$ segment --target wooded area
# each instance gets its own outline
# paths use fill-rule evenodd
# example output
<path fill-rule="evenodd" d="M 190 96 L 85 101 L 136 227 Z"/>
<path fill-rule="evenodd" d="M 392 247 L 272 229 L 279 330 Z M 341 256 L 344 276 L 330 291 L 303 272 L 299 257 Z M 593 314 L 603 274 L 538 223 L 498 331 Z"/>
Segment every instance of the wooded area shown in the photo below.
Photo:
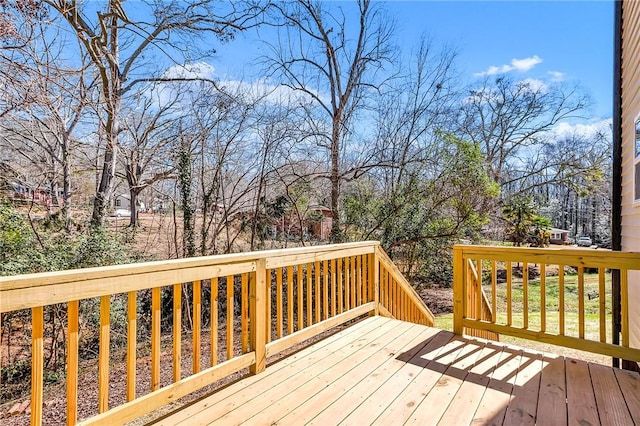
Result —
<path fill-rule="evenodd" d="M 0 70 L 3 94 L 0 104 L 0 181 L 4 198 L 15 202 L 2 208 L 2 275 L 128 261 L 148 256 L 130 244 L 153 231 L 139 225 L 141 211 L 166 216 L 172 248 L 151 253 L 157 258 L 185 257 L 329 241 L 379 240 L 411 278 L 451 283 L 450 246 L 457 241 L 483 239 L 543 245 L 550 225 L 569 231 L 570 236 L 589 235 L 595 244 L 609 242 L 611 129 L 605 122 L 597 133 L 563 131 L 562 125 L 588 115 L 589 98 L 577 83 L 515 79 L 501 74 L 464 82 L 456 68 L 456 50 L 424 37 L 411 46 L 397 44 L 395 20 L 382 4 L 363 0 L 349 5 L 302 0 L 293 2 L 247 1 L 243 2 L 187 1 L 125 3 L 119 0 L 85 3 L 72 0 L 2 1 Z M 261 78 L 228 81 L 213 72 L 217 47 L 259 27 L 263 35 L 264 53 L 252 61 Z M 130 226 L 113 232 L 110 214 L 128 214 Z"/>

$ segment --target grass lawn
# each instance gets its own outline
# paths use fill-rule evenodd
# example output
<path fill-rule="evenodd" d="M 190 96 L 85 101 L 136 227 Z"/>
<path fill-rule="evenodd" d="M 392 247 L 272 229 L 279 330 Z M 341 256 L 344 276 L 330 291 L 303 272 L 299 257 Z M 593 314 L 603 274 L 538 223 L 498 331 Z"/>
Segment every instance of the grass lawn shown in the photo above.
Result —
<path fill-rule="evenodd" d="M 599 280 L 597 274 L 584 274 L 584 305 L 585 337 L 590 340 L 599 340 L 600 320 L 599 308 L 600 304 L 600 298 L 604 297 L 605 305 L 605 321 L 607 332 L 607 342 L 611 342 L 612 337 L 611 328 L 611 277 L 608 272 L 605 276 L 605 294 L 599 294 Z M 577 275 L 565 275 L 564 291 L 565 335 L 569 336 L 578 337 L 579 317 L 578 279 Z M 561 347 L 544 343 L 507 336 L 501 336 L 501 341 L 541 351 L 554 353 L 609 365 L 612 358 L 605 356 Z M 560 321 L 560 290 L 557 276 L 546 277 L 545 284 L 546 328 L 547 332 L 555 334 L 559 333 Z M 530 279 L 527 288 L 528 314 L 528 328 L 532 330 L 540 330 L 541 322 L 541 307 L 542 293 L 539 279 Z M 522 328 L 524 320 L 524 296 L 522 280 L 514 276 L 512 287 L 512 326 Z M 497 312 L 497 324 L 507 324 L 507 283 L 499 283 L 496 288 Z M 436 327 L 447 330 L 453 330 L 453 314 L 446 314 L 436 317 Z M 484 290 L 491 301 L 491 285 L 484 285 Z M 591 301 L 587 295 L 591 295 Z"/>

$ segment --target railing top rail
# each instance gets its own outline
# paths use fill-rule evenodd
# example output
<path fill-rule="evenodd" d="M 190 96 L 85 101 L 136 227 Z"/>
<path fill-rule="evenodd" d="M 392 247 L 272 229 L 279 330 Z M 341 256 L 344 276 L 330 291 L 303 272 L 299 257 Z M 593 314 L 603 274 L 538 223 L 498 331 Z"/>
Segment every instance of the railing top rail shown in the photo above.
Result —
<path fill-rule="evenodd" d="M 564 247 L 552 248 L 539 248 L 479 245 L 454 245 L 454 250 L 462 250 L 465 257 L 477 257 L 489 260 L 520 261 L 525 261 L 535 263 L 560 264 L 580 266 L 615 268 L 622 268 L 634 270 L 640 270 L 640 253 L 612 251 L 604 249 L 577 249 Z"/>
<path fill-rule="evenodd" d="M 251 262 L 256 260 L 265 258 L 269 259 L 287 257 L 292 258 L 317 253 L 328 253 L 345 249 L 374 248 L 380 244 L 376 241 L 361 242 L 290 248 L 208 256 L 191 258 L 166 260 L 80 269 L 0 277 L 0 292 L 10 290 L 84 281 L 88 280 L 110 278 L 183 269 Z"/>

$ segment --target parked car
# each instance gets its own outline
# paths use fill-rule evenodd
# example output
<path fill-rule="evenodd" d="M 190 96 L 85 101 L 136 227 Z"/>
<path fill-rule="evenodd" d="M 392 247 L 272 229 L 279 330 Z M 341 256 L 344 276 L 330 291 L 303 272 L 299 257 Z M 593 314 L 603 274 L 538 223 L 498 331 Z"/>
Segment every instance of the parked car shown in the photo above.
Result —
<path fill-rule="evenodd" d="M 117 209 L 113 211 L 110 216 L 115 217 L 130 217 L 131 215 L 131 211 L 127 209 Z"/>
<path fill-rule="evenodd" d="M 577 245 L 583 247 L 588 247 L 592 245 L 592 241 L 590 237 L 588 236 L 582 236 L 577 238 Z"/>

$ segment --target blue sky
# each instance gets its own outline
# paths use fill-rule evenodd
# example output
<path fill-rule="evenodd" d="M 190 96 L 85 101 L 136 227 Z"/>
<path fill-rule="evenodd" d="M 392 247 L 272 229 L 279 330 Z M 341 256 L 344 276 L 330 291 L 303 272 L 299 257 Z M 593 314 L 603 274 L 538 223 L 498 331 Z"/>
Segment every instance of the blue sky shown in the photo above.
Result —
<path fill-rule="evenodd" d="M 492 67 L 517 79 L 531 78 L 548 82 L 559 78 L 567 84 L 577 83 L 592 96 L 593 105 L 589 113 L 594 120 L 608 118 L 612 116 L 613 1 L 536 1 L 389 1 L 383 5 L 397 21 L 397 42 L 407 53 L 424 32 L 437 43 L 455 46 L 459 52 L 457 66 L 463 78 L 471 82 Z M 259 55 L 261 50 L 258 34 L 251 32 L 228 44 L 218 48 L 218 54 L 212 64 L 221 75 L 248 78 L 254 76 L 255 67 L 248 66 L 248 60 Z"/>

